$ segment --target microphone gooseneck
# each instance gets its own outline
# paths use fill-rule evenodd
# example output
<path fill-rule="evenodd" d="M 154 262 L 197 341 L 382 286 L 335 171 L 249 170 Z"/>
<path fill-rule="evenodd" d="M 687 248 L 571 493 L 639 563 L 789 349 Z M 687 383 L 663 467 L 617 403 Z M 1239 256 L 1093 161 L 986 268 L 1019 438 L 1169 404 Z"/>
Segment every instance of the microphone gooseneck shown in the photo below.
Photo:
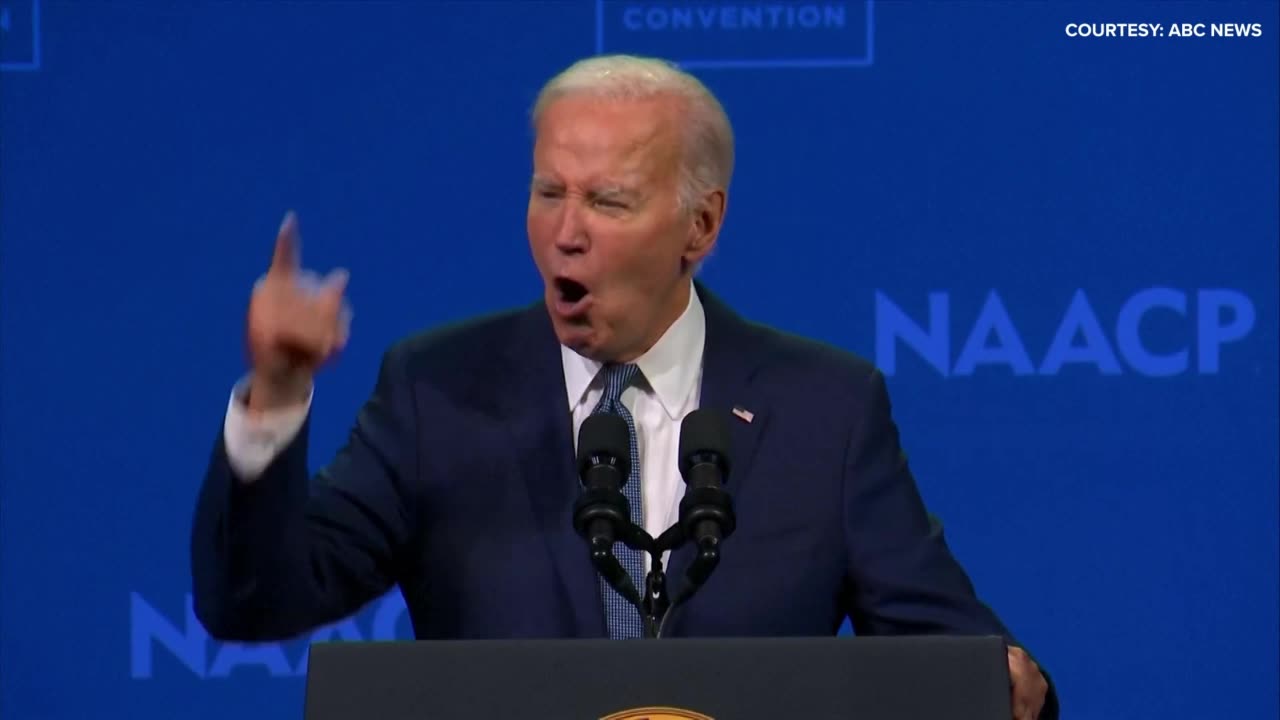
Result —
<path fill-rule="evenodd" d="M 672 602 L 670 610 L 659 624 L 658 637 L 662 635 L 675 609 L 689 600 L 709 578 L 719 564 L 722 541 L 730 536 L 737 527 L 731 496 L 724 488 L 731 468 L 729 430 L 724 414 L 708 409 L 699 409 L 688 414 L 682 422 L 679 444 L 679 469 L 687 487 L 679 508 L 679 523 L 683 536 L 694 544 L 694 556 L 685 574 L 687 582 Z"/>
<path fill-rule="evenodd" d="M 730 495 L 724 487 L 730 470 L 728 427 L 722 415 L 711 410 L 701 409 L 688 414 L 682 422 L 679 449 L 680 469 L 688 489 L 680 505 L 680 524 L 695 546 L 695 558 L 686 575 L 695 586 L 704 583 L 719 561 L 720 542 L 731 535 L 737 526 Z"/>
<path fill-rule="evenodd" d="M 579 433 L 578 469 L 583 491 L 575 503 L 573 519 L 574 528 L 587 542 L 592 564 L 610 586 L 631 604 L 641 610 L 641 599 L 631 579 L 613 552 L 614 541 L 630 537 L 634 529 L 630 519 L 630 504 L 620 488 L 626 483 L 630 469 L 629 434 L 625 421 L 620 417 L 610 414 L 596 414 L 584 420 Z"/>

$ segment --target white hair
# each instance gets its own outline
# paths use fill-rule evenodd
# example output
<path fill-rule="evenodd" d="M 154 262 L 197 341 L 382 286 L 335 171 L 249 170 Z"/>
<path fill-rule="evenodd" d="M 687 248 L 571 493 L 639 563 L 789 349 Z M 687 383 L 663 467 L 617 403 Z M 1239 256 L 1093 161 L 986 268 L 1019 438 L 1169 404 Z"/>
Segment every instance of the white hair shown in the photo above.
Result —
<path fill-rule="evenodd" d="M 535 128 L 542 114 L 551 102 L 569 94 L 584 94 L 607 99 L 639 99 L 671 94 L 686 102 L 679 200 L 685 210 L 693 209 L 704 194 L 716 189 L 727 189 L 732 175 L 734 162 L 734 144 L 732 128 L 725 112 L 717 98 L 695 77 L 664 60 L 627 55 L 606 55 L 581 60 L 551 79 L 540 91 L 532 112 L 532 121 Z"/>

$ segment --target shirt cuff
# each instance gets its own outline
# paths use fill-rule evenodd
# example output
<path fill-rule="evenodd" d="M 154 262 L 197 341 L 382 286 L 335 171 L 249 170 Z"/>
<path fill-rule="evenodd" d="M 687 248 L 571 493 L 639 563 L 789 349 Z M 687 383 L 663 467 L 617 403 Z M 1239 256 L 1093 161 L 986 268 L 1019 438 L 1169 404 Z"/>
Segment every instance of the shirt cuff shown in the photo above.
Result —
<path fill-rule="evenodd" d="M 307 417 L 314 393 L 313 385 L 305 401 L 293 406 L 251 414 L 247 407 L 247 392 L 250 378 L 244 377 L 233 388 L 224 421 L 223 434 L 228 461 L 236 477 L 244 483 L 254 482 L 299 433 Z"/>

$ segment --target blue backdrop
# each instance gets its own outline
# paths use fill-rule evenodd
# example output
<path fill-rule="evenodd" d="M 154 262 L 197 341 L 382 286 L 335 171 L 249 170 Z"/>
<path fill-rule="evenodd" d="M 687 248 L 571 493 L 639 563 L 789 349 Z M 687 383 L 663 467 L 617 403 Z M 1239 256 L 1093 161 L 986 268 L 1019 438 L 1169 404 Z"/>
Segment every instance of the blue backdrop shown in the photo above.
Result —
<path fill-rule="evenodd" d="M 284 210 L 299 211 L 308 267 L 349 266 L 355 321 L 349 351 L 319 379 L 311 449 L 317 465 L 334 453 L 370 388 L 384 346 L 411 330 L 534 299 L 540 289 L 522 230 L 531 151 L 527 112 L 542 81 L 574 60 L 601 50 L 659 54 L 688 64 L 721 97 L 737 128 L 739 162 L 720 248 L 703 277 L 746 315 L 868 355 L 885 369 L 908 452 L 923 491 L 981 592 L 1054 673 L 1068 719 L 1276 717 L 1278 660 L 1278 270 L 1280 171 L 1280 12 L 1276 3 L 916 4 L 859 2 L 716 2 L 88 3 L 0 0 L 0 717 L 8 719 L 299 717 L 306 641 L 249 647 L 210 641 L 190 613 L 187 540 L 194 497 L 232 385 L 244 370 L 243 319 L 251 283 L 265 269 Z M 319 637 L 407 638 L 409 625 L 395 594 Z"/>

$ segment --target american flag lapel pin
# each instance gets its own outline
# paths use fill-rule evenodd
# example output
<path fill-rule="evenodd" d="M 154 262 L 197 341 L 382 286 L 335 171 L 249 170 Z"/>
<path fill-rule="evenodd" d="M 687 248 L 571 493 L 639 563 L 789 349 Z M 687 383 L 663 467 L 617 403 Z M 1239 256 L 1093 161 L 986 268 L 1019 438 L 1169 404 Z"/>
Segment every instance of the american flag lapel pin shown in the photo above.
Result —
<path fill-rule="evenodd" d="M 732 409 L 732 413 L 740 419 L 748 423 L 752 422 L 755 414 L 738 405 Z"/>

